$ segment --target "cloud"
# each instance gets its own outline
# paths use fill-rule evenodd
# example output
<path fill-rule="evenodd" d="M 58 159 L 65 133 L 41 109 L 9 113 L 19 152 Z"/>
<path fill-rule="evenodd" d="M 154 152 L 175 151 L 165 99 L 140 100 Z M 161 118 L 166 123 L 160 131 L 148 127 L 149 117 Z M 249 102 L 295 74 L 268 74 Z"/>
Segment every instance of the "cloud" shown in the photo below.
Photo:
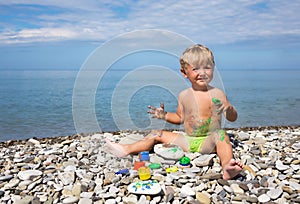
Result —
<path fill-rule="evenodd" d="M 2 40 L 7 42 L 7 43 L 11 42 L 18 43 L 24 43 L 32 41 L 37 42 L 52 41 L 56 41 L 66 39 L 76 38 L 77 37 L 77 33 L 76 32 L 69 29 L 57 28 L 42 28 L 38 29 L 22 29 L 22 30 L 18 32 L 12 31 L 8 31 L 4 33 L 3 34 L 0 38 Z"/>
<path fill-rule="evenodd" d="M 14 43 L 26 43 L 46 41 L 81 40 L 104 41 L 123 33 L 139 29 L 164 29 L 184 35 L 196 41 L 204 41 L 208 43 L 228 43 L 261 38 L 266 38 L 270 36 L 291 35 L 299 36 L 300 32 L 299 13 L 300 1 L 278 1 L 274 2 L 270 1 L 253 0 L 233 1 L 229 0 L 193 1 L 158 1 L 154 2 L 149 0 L 143 1 L 119 1 L 115 2 L 107 1 L 103 1 L 99 2 L 95 0 L 87 1 L 24 1 L 18 1 L 0 2 L 0 8 L 3 7 L 9 8 L 10 12 L 15 12 L 16 16 L 6 20 L 0 24 L 3 29 L 0 33 L 0 39 L 2 44 Z M 26 23 L 22 25 L 20 18 L 26 18 Z M 21 13 L 18 7 L 24 8 Z M 38 11 L 32 13 L 33 8 Z"/>

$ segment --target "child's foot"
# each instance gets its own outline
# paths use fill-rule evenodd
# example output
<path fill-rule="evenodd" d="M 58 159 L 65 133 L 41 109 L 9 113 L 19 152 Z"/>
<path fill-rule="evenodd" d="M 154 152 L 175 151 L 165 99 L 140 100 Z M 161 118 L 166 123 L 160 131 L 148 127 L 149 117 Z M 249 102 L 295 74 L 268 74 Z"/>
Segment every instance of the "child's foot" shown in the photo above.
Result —
<path fill-rule="evenodd" d="M 235 161 L 237 160 L 231 159 L 228 164 L 227 164 L 223 170 L 223 179 L 227 180 L 231 179 L 237 175 L 242 171 L 243 167 L 243 165 L 239 162 Z"/>
<path fill-rule="evenodd" d="M 120 158 L 120 157 L 124 157 L 128 155 L 128 153 L 126 151 L 124 146 L 120 144 L 116 143 L 114 143 L 110 141 L 107 139 L 105 139 L 108 149 L 109 152 L 114 155 Z"/>

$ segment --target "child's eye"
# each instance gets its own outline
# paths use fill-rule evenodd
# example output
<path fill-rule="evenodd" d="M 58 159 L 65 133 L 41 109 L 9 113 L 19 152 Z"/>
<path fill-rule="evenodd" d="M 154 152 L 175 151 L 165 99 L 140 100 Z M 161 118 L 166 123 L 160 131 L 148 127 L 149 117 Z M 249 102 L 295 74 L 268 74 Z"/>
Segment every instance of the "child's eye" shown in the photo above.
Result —
<path fill-rule="evenodd" d="M 196 68 L 198 67 L 194 68 L 191 70 L 196 71 L 200 70 L 200 68 Z"/>
<path fill-rule="evenodd" d="M 205 69 L 211 69 L 211 67 L 205 67 Z"/>

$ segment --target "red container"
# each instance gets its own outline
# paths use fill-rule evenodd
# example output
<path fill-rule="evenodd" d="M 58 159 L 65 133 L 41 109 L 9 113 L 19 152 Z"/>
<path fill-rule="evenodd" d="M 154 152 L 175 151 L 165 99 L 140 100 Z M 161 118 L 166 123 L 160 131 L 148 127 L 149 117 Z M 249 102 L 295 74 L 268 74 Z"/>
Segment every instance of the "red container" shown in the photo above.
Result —
<path fill-rule="evenodd" d="M 137 170 L 141 167 L 145 166 L 145 162 L 139 161 L 135 161 L 134 164 L 134 170 Z"/>

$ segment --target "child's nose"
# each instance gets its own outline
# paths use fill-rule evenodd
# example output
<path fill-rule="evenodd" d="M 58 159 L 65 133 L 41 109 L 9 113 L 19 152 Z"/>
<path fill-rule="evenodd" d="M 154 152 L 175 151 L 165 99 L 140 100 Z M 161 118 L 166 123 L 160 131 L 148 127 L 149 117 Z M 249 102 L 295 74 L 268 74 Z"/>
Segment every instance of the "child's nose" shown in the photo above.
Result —
<path fill-rule="evenodd" d="M 199 72 L 197 73 L 201 75 L 206 74 L 205 70 L 202 68 L 201 68 L 197 70 Z"/>

